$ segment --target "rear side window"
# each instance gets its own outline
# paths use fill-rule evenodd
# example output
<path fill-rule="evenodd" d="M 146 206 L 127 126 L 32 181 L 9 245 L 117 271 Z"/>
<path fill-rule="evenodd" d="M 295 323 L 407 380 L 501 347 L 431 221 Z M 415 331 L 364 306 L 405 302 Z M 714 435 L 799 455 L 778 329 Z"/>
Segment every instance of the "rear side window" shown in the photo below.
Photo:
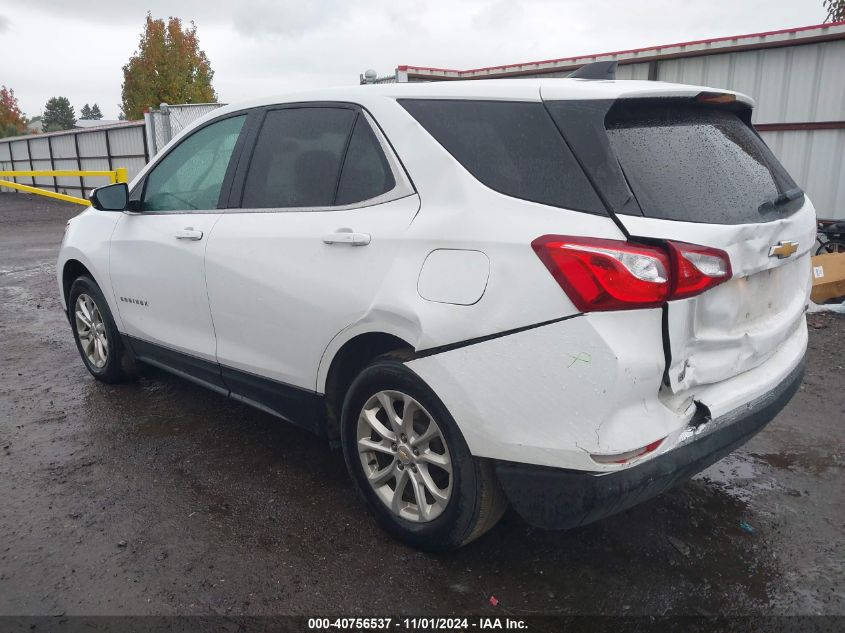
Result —
<path fill-rule="evenodd" d="M 241 206 L 245 208 L 321 207 L 333 205 L 343 157 L 357 112 L 350 109 L 317 107 L 313 108 L 292 108 L 268 111 L 261 128 L 246 178 Z"/>
<path fill-rule="evenodd" d="M 777 198 L 790 192 L 799 193 L 797 186 L 753 129 L 733 112 L 686 105 L 629 105 L 620 102 L 610 110 L 605 122 L 611 147 L 645 216 L 665 219 L 725 224 L 750 223 L 778 219 L 783 213 L 800 207 L 801 199 L 795 195 Z"/>
<path fill-rule="evenodd" d="M 478 180 L 492 189 L 509 196 L 553 206 L 606 215 L 604 207 L 542 103 L 452 100 L 400 100 L 401 105 L 466 169 Z"/>
<path fill-rule="evenodd" d="M 385 156 L 373 131 L 363 115 L 358 115 L 346 155 L 335 202 L 336 205 L 347 205 L 378 197 L 394 188 L 395 181 Z"/>

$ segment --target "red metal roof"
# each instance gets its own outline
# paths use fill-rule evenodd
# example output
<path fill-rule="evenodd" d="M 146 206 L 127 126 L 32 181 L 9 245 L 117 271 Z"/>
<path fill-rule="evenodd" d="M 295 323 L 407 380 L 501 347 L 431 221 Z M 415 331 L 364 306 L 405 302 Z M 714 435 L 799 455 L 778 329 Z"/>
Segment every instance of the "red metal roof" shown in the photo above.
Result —
<path fill-rule="evenodd" d="M 556 64 L 567 62 L 576 62 L 581 59 L 590 59 L 600 57 L 643 53 L 652 51 L 657 52 L 662 49 L 706 45 L 724 41 L 760 38 L 778 35 L 800 33 L 845 25 L 845 21 L 834 22 L 743 35 L 729 36 L 654 46 L 601 53 L 510 64 L 462 70 L 408 65 L 401 65 L 396 68 L 400 71 L 419 71 L 467 74 L 498 70 L 504 70 L 526 66 Z M 738 41 L 737 46 L 742 44 Z"/>

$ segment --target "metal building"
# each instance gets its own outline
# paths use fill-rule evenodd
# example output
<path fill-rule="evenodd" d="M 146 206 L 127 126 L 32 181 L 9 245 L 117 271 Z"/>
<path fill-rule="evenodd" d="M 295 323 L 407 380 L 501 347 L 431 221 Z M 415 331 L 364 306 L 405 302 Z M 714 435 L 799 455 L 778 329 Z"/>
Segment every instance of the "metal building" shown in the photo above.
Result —
<path fill-rule="evenodd" d="M 753 120 L 758 131 L 814 203 L 819 217 L 845 219 L 845 40 L 845 21 L 791 29 L 689 42 L 622 51 L 466 70 L 457 70 L 400 65 L 393 76 L 378 78 L 371 74 L 361 79 L 363 83 L 375 83 L 483 79 L 514 77 L 565 77 L 584 64 L 596 61 L 615 60 L 619 62 L 618 79 L 643 79 L 701 85 L 743 92 L 753 97 L 757 103 Z"/>

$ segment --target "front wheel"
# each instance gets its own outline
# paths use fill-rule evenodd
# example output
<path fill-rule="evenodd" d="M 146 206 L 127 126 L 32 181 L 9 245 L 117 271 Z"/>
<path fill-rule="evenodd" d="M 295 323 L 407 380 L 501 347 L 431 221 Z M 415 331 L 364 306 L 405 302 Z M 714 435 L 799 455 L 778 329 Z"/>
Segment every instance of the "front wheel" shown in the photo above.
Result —
<path fill-rule="evenodd" d="M 412 371 L 396 358 L 385 357 L 368 366 L 353 382 L 345 399 L 342 416 L 342 442 L 345 460 L 354 482 L 380 524 L 396 538 L 419 549 L 439 551 L 457 548 L 479 537 L 497 523 L 506 507 L 506 501 L 490 462 L 473 457 L 450 414 L 434 392 Z"/>
<path fill-rule="evenodd" d="M 97 379 L 107 383 L 117 383 L 126 381 L 134 375 L 134 361 L 125 349 L 105 298 L 97 284 L 88 276 L 81 276 L 73 282 L 68 297 L 68 307 L 70 320 L 77 348 L 89 372 Z"/>

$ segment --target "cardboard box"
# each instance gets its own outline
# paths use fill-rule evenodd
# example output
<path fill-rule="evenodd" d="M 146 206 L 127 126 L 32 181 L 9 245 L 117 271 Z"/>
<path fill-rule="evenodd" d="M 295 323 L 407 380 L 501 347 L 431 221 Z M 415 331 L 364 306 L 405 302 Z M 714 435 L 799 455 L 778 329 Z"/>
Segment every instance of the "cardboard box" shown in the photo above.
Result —
<path fill-rule="evenodd" d="M 810 297 L 812 301 L 818 304 L 828 300 L 845 297 L 845 253 L 832 253 L 812 257 L 812 273 L 813 277 L 812 288 Z"/>

